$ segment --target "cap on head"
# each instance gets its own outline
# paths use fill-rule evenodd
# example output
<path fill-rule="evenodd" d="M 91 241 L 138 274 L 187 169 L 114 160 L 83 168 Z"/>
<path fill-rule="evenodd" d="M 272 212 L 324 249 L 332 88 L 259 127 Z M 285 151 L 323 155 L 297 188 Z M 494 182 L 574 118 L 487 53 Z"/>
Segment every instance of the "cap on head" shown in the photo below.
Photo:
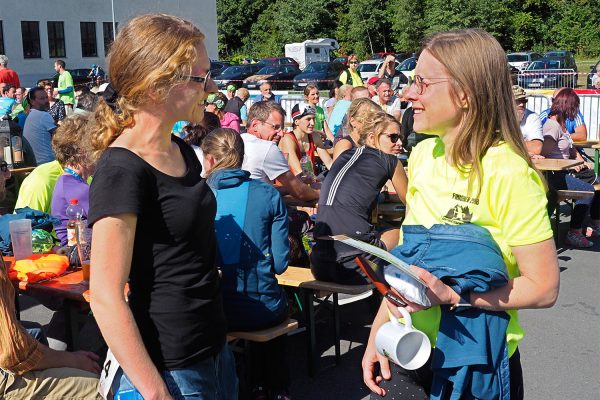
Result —
<path fill-rule="evenodd" d="M 367 82 L 368 85 L 374 85 L 379 81 L 379 77 L 375 76 L 373 76 L 369 78 Z"/>
<path fill-rule="evenodd" d="M 312 106 L 304 104 L 297 104 L 293 106 L 291 115 L 293 120 L 301 119 L 302 118 L 309 115 L 315 115 L 316 111 Z"/>
<path fill-rule="evenodd" d="M 236 89 L 235 85 L 230 84 L 230 85 L 227 86 L 227 91 L 230 92 L 235 92 L 236 90 Z"/>
<path fill-rule="evenodd" d="M 527 97 L 527 94 L 523 88 L 518 85 L 513 85 L 512 88 L 513 94 L 515 101 L 517 101 L 528 98 Z"/>

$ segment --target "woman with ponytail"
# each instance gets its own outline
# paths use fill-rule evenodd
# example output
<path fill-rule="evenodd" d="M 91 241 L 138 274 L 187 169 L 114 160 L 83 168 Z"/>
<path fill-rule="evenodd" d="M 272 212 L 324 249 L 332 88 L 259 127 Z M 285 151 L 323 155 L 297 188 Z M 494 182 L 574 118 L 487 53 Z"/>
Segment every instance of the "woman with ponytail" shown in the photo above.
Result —
<path fill-rule="evenodd" d="M 149 14 L 133 18 L 119 33 L 110 50 L 107 61 L 112 77 L 93 115 L 92 144 L 99 162 L 90 191 L 89 223 L 94 229 L 90 286 L 92 310 L 105 339 L 121 368 L 113 381 L 114 393 L 136 389 L 144 399 L 237 399 L 237 385 L 233 357 L 226 343 L 226 325 L 218 274 L 215 264 L 214 220 L 216 208 L 215 199 L 205 180 L 200 178 L 201 166 L 193 150 L 181 139 L 170 133 L 175 121 L 184 120 L 199 123 L 203 118 L 207 93 L 215 88 L 210 78 L 210 62 L 203 41 L 204 36 L 193 24 L 180 18 L 162 14 Z M 123 295 L 127 281 L 129 285 L 128 302 Z"/>
<path fill-rule="evenodd" d="M 217 263 L 221 270 L 225 314 L 230 331 L 251 331 L 268 328 L 287 320 L 287 297 L 277 282 L 276 274 L 281 274 L 287 269 L 289 250 L 287 209 L 279 193 L 273 186 L 258 180 L 250 179 L 250 173 L 241 169 L 244 156 L 244 143 L 240 135 L 232 129 L 221 128 L 213 131 L 203 141 L 201 147 L 203 152 L 208 184 L 214 192 L 217 202 L 217 213 L 215 223 L 217 242 Z M 251 353 L 249 370 L 254 399 L 266 398 L 270 390 L 272 399 L 287 400 L 289 379 L 285 357 L 285 335 L 263 343 L 249 343 Z"/>

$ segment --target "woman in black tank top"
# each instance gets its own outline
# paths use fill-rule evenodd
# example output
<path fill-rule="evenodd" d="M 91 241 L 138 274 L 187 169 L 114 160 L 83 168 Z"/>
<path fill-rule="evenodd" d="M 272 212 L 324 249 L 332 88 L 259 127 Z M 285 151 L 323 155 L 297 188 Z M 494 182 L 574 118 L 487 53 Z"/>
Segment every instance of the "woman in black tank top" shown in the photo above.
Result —
<path fill-rule="evenodd" d="M 334 147 L 333 160 L 335 160 L 339 155 L 345 151 L 362 145 L 358 131 L 362 126 L 367 118 L 371 117 L 376 112 L 381 111 L 381 107 L 368 98 L 360 98 L 352 101 L 347 113 L 348 127 L 350 132 L 349 136 L 345 136 L 336 143 Z"/>

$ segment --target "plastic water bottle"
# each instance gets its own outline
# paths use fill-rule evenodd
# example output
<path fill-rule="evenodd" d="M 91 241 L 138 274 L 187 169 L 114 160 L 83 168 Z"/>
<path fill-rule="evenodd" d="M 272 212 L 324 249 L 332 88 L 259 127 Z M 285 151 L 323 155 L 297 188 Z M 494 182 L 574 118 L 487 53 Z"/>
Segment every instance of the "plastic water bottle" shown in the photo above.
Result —
<path fill-rule="evenodd" d="M 79 204 L 78 199 L 70 199 L 69 204 L 66 209 L 66 215 L 68 218 L 67 228 L 67 232 L 68 246 L 74 246 L 77 244 L 76 237 L 76 231 L 79 224 L 81 224 L 83 216 L 83 207 Z"/>
<path fill-rule="evenodd" d="M 302 175 L 313 180 L 314 180 L 315 176 L 311 160 L 309 156 L 305 154 L 301 157 L 300 164 L 301 162 Z"/>

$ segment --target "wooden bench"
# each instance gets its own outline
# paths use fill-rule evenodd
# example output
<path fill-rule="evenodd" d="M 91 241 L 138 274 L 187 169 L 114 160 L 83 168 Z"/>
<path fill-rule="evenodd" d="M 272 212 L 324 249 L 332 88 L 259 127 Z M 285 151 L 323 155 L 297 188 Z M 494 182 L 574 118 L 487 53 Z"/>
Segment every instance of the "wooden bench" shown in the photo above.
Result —
<path fill-rule="evenodd" d="M 241 332 L 228 332 L 227 337 L 228 341 L 238 339 L 255 342 L 267 342 L 275 338 L 286 334 L 298 327 L 298 322 L 293 319 L 288 319 L 277 326 L 255 331 Z"/>
<path fill-rule="evenodd" d="M 571 201 L 571 206 L 573 210 L 575 200 L 585 200 L 590 199 L 594 196 L 594 192 L 585 191 L 565 190 L 556 190 L 557 196 L 555 211 L 555 224 L 556 240 L 558 244 L 560 236 L 560 203 L 563 202 Z M 600 185 L 594 185 L 595 190 L 600 190 L 595 187 Z"/>
<path fill-rule="evenodd" d="M 369 284 L 365 285 L 347 285 L 331 282 L 319 281 L 315 279 L 310 269 L 299 267 L 289 266 L 283 274 L 276 276 L 280 285 L 301 289 L 304 300 L 304 311 L 306 323 L 309 353 L 308 360 L 308 368 L 309 376 L 314 376 L 318 358 L 316 343 L 315 320 L 315 315 L 314 302 L 323 303 L 318 297 L 322 297 L 324 294 L 332 296 L 334 328 L 335 363 L 338 364 L 341 352 L 340 347 L 340 334 L 339 305 L 338 294 L 360 295 L 373 289 L 373 285 Z"/>

